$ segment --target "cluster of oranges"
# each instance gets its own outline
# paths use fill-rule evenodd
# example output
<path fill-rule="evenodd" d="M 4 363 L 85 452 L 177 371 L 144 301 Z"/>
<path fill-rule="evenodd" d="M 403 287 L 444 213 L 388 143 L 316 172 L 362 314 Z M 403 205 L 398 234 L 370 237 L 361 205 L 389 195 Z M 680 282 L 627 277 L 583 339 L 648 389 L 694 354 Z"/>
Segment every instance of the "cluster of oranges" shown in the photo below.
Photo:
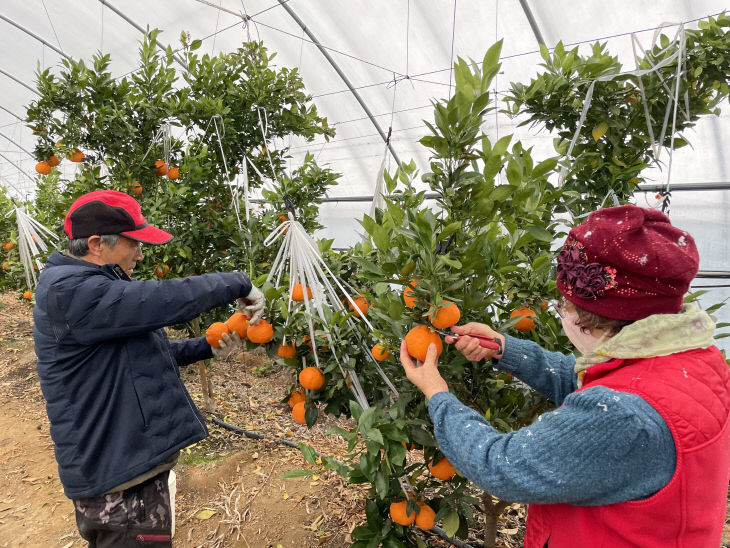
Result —
<path fill-rule="evenodd" d="M 51 168 L 60 165 L 60 160 L 57 155 L 53 154 L 47 158 L 49 159 L 38 162 L 35 167 L 36 172 L 42 175 L 47 175 L 51 173 Z M 69 153 L 68 158 L 71 162 L 78 163 L 84 159 L 85 155 L 83 152 L 76 148 L 75 148 Z"/>
<path fill-rule="evenodd" d="M 389 510 L 390 518 L 395 522 L 404 526 L 409 526 L 415 523 L 418 528 L 425 530 L 429 530 L 434 527 L 436 513 L 429 505 L 423 502 L 417 501 L 412 506 L 410 511 L 408 511 L 408 501 L 398 501 L 391 503 Z M 450 481 L 456 474 L 456 470 L 446 457 L 442 457 L 438 462 L 432 462 L 427 465 L 432 476 L 443 481 Z M 415 510 L 414 506 L 418 506 L 418 511 Z"/>
<path fill-rule="evenodd" d="M 212 347 L 219 348 L 222 335 L 237 332 L 242 339 L 246 339 L 257 344 L 262 344 L 270 342 L 274 333 L 272 325 L 265 320 L 261 319 L 257 325 L 249 325 L 247 316 L 240 312 L 234 314 L 224 322 L 215 322 L 209 326 L 206 332 L 206 340 Z"/>
<path fill-rule="evenodd" d="M 306 424 L 306 411 L 308 407 L 306 400 L 306 394 L 304 389 L 316 391 L 321 389 L 325 384 L 326 380 L 322 371 L 316 367 L 310 366 L 304 368 L 299 374 L 298 379 L 302 388 L 298 388 L 292 392 L 289 398 L 288 403 L 292 410 L 292 417 L 294 421 L 300 424 Z"/>

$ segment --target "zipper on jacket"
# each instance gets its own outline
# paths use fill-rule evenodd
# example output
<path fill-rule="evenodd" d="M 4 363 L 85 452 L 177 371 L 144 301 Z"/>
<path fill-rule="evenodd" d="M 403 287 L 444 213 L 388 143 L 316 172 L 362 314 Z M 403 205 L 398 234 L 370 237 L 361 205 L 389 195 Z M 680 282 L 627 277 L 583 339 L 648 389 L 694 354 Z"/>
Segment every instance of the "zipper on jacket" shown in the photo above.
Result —
<path fill-rule="evenodd" d="M 138 404 L 138 408 L 140 412 L 142 418 L 144 429 L 146 430 L 148 426 L 148 423 L 144 412 L 139 394 L 138 394 L 136 386 L 132 377 L 131 373 L 130 371 L 131 384 Z"/>
<path fill-rule="evenodd" d="M 170 360 L 170 363 L 180 386 L 183 391 L 183 396 L 193 414 L 202 428 L 204 434 L 206 430 L 205 427 L 199 416 L 199 413 L 196 413 L 195 409 L 193 409 L 184 384 L 178 372 L 178 367 L 175 361 L 170 352 L 169 347 L 167 344 L 167 341 L 163 341 L 166 352 Z"/>

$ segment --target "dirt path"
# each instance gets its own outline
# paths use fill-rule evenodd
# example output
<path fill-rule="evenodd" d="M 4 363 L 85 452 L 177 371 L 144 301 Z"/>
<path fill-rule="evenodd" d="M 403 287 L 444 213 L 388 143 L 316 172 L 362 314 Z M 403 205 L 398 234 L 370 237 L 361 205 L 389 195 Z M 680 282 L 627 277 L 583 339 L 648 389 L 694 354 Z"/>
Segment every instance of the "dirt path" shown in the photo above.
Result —
<path fill-rule="evenodd" d="M 229 546 L 258 547 L 339 547 L 349 544 L 348 533 L 362 514 L 362 491 L 348 486 L 333 471 L 287 480 L 280 478 L 286 470 L 309 467 L 297 450 L 269 440 L 251 440 L 210 425 L 211 437 L 184 452 L 177 468 L 176 532 L 174 546 L 217 548 Z M 65 497 L 59 480 L 44 404 L 36 372 L 31 336 L 30 307 L 12 295 L 0 295 L 0 548 L 23 547 L 70 547 L 87 545 L 77 533 L 72 503 Z M 279 402 L 290 380 L 283 374 L 260 377 L 253 374 L 261 361 L 249 359 L 244 369 L 238 364 L 219 364 L 214 377 L 221 411 L 227 413 L 230 421 L 259 432 L 288 439 L 303 438 L 330 454 L 338 449 L 322 434 L 329 425 L 316 426 L 312 431 L 303 431 L 290 421 L 286 405 Z M 192 371 L 186 377 L 191 393 L 196 394 L 196 378 Z"/>

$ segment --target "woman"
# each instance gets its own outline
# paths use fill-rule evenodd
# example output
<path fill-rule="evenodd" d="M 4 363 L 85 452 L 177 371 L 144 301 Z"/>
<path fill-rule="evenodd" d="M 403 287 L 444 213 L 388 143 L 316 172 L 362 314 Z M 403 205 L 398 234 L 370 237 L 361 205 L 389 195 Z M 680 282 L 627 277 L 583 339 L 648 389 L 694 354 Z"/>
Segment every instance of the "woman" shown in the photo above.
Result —
<path fill-rule="evenodd" d="M 439 447 L 461 474 L 500 499 L 529 503 L 525 547 L 719 547 L 725 515 L 730 465 L 730 376 L 728 365 L 713 341 L 714 322 L 694 304 L 683 305 L 683 297 L 698 270 L 699 258 L 692 236 L 672 226 L 663 213 L 630 205 L 594 211 L 586 221 L 572 229 L 558 258 L 557 286 L 562 296 L 559 310 L 565 332 L 582 356 L 578 357 L 545 351 L 535 343 L 500 334 L 483 324 L 472 323 L 452 328 L 457 334 L 476 333 L 502 339 L 503 355 L 480 347 L 474 338 L 460 337 L 454 346 L 470 361 L 492 358 L 495 366 L 532 386 L 559 406 L 529 426 L 506 434 L 499 433 L 478 413 L 457 401 L 438 372 L 435 348 L 430 348 L 425 363 L 414 364 L 403 343 L 400 356 L 408 378 L 426 395 Z"/>

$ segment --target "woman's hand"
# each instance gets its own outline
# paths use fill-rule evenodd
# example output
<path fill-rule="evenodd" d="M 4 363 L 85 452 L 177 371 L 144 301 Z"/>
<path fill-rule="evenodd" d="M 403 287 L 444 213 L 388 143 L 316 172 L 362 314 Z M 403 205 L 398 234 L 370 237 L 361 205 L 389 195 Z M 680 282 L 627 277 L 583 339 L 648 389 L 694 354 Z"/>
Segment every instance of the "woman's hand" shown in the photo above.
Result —
<path fill-rule="evenodd" d="M 438 361 L 436 347 L 434 344 L 430 344 L 424 362 L 417 361 L 415 364 L 408 352 L 405 340 L 401 342 L 400 359 L 408 379 L 421 390 L 428 399 L 438 392 L 448 392 L 448 386 L 440 374 L 438 368 Z"/>
<path fill-rule="evenodd" d="M 505 347 L 505 337 L 488 326 L 484 324 L 472 322 L 459 326 L 453 326 L 451 329 L 454 333 L 462 336 L 457 339 L 454 345 L 469 361 L 477 362 L 485 358 L 490 359 L 494 358 L 500 359 L 503 354 L 497 354 L 497 350 L 488 349 L 480 346 L 478 339 L 464 335 L 470 333 L 487 336 L 501 340 L 503 352 Z M 448 344 L 453 344 L 456 339 L 446 336 L 444 341 Z"/>

